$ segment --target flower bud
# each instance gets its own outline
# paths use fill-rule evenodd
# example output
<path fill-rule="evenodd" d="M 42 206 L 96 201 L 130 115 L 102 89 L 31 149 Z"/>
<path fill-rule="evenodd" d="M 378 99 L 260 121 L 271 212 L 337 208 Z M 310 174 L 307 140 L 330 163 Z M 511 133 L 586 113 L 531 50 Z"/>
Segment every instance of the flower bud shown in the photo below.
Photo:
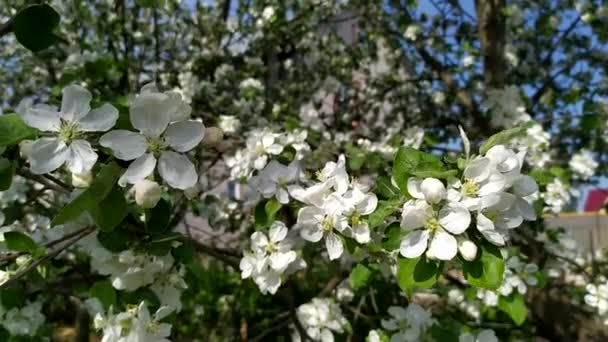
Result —
<path fill-rule="evenodd" d="M 463 258 L 467 261 L 473 261 L 476 257 L 478 248 L 472 241 L 468 240 L 465 240 L 460 242 L 458 247 L 459 251 Z"/>
<path fill-rule="evenodd" d="M 85 188 L 89 187 L 93 179 L 93 174 L 89 171 L 81 173 L 72 173 L 72 185 L 77 188 Z"/>
<path fill-rule="evenodd" d="M 205 129 L 205 134 L 203 140 L 203 145 L 211 147 L 215 146 L 222 141 L 223 137 L 223 132 L 220 128 L 216 127 L 208 127 L 206 128 Z"/>
<path fill-rule="evenodd" d="M 145 179 L 140 181 L 139 181 L 134 185 L 135 191 L 135 199 L 137 204 L 144 208 L 152 208 L 156 206 L 161 197 L 162 192 L 161 188 L 158 183 Z"/>
<path fill-rule="evenodd" d="M 424 195 L 426 201 L 432 204 L 438 203 L 446 197 L 447 191 L 443 183 L 439 180 L 435 178 L 425 178 L 422 182 L 420 186 L 421 191 Z"/>

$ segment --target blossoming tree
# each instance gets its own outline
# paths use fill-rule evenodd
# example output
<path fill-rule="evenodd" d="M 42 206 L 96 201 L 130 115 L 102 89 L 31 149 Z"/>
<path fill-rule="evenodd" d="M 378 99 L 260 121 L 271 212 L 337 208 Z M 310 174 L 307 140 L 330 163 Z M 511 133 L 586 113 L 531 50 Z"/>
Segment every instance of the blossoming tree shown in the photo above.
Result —
<path fill-rule="evenodd" d="M 608 6 L 596 1 L 541 0 L 413 1 L 234 0 L 202 1 L 155 0 L 71 1 L 15 1 L 0 7 L 0 238 L 0 341 L 86 340 L 95 335 L 103 341 L 485 341 L 543 339 L 553 341 L 608 340 L 608 284 L 603 253 L 582 255 L 564 231 L 547 228 L 542 218 L 565 211 L 580 184 L 598 182 L 606 164 L 606 78 Z"/>

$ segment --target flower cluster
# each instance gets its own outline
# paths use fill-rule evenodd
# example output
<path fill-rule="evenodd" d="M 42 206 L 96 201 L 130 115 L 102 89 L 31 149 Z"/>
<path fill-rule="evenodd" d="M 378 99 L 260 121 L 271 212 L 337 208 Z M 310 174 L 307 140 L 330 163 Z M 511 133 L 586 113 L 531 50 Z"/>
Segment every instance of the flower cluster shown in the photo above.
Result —
<path fill-rule="evenodd" d="M 608 314 L 608 283 L 605 279 L 601 279 L 601 283 L 597 284 L 587 284 L 585 288 L 586 292 L 584 299 L 585 303 L 596 310 L 599 316 L 603 317 L 607 323 L 608 321 L 608 317 L 605 316 Z"/>
<path fill-rule="evenodd" d="M 100 274 L 110 276 L 113 287 L 119 290 L 133 291 L 143 286 L 152 284 L 156 279 L 162 275 L 167 274 L 173 265 L 174 261 L 171 255 L 159 256 L 149 255 L 146 253 L 139 253 L 132 250 L 128 249 L 116 254 L 111 252 L 106 249 L 98 242 L 96 234 L 92 234 L 79 242 L 81 248 L 91 255 L 91 268 Z"/>
<path fill-rule="evenodd" d="M 475 333 L 467 332 L 460 335 L 458 341 L 461 342 L 497 342 L 499 341 L 494 331 L 490 329 L 484 329 Z"/>
<path fill-rule="evenodd" d="M 302 130 L 285 133 L 276 133 L 267 128 L 262 130 L 255 130 L 250 132 L 246 141 L 246 147 L 236 151 L 234 155 L 227 158 L 225 161 L 230 170 L 231 177 L 237 179 L 246 179 L 252 176 L 253 170 L 262 170 L 267 164 L 272 156 L 276 156 L 281 154 L 287 146 L 291 146 L 295 151 L 295 160 L 301 159 L 310 148 L 306 142 L 307 132 Z"/>
<path fill-rule="evenodd" d="M 290 187 L 290 194 L 297 200 L 307 205 L 300 209 L 297 216 L 297 226 L 300 230 L 301 236 L 305 241 L 318 242 L 324 238 L 330 260 L 338 259 L 343 253 L 344 249 L 343 237 L 352 238 L 362 244 L 370 242 L 370 231 L 369 226 L 364 217 L 375 211 L 378 201 L 376 195 L 368 192 L 366 187 L 354 180 L 351 182 L 345 168 L 345 156 L 340 156 L 338 162 L 329 162 L 316 174 L 318 181 L 309 187 L 294 186 Z"/>
<path fill-rule="evenodd" d="M 114 314 L 111 307 L 106 316 L 101 313 L 97 313 L 94 319 L 94 326 L 96 330 L 101 330 L 103 335 L 103 342 L 122 342 L 135 341 L 158 342 L 171 342 L 168 338 L 171 333 L 171 324 L 159 322 L 172 313 L 172 308 L 164 306 L 158 309 L 152 318 L 145 302 L 141 302 L 138 306 L 129 306 L 126 311 Z"/>
<path fill-rule="evenodd" d="M 288 230 L 284 223 L 280 221 L 275 221 L 270 228 L 267 235 L 262 232 L 254 232 L 251 236 L 251 252 L 245 252 L 243 257 L 240 262 L 241 277 L 244 279 L 251 277 L 258 286 L 262 293 L 266 293 L 275 294 L 282 282 L 282 275 L 285 273 L 291 273 L 307 266 L 302 259 L 298 258 L 297 254 L 293 249 L 293 244 L 290 238 L 288 238 Z"/>
<path fill-rule="evenodd" d="M 338 304 L 327 298 L 313 298 L 311 302 L 298 306 L 296 314 L 298 319 L 302 325 L 307 335 L 315 341 L 334 341 L 334 333 L 342 334 L 348 323 L 342 312 Z M 301 341 L 298 331 L 294 329 L 293 341 L 297 342 Z"/>
<path fill-rule="evenodd" d="M 411 302 L 406 308 L 395 306 L 388 307 L 388 313 L 392 316 L 388 319 L 384 319 L 380 322 L 383 328 L 392 333 L 391 341 L 398 341 L 411 342 L 424 340 L 428 329 L 437 322 L 432 317 L 431 313 L 419 305 Z"/>
<path fill-rule="evenodd" d="M 476 257 L 476 249 L 464 234 L 471 223 L 471 216 L 475 217 L 476 228 L 487 240 L 496 245 L 504 245 L 507 238 L 509 229 L 517 228 L 524 220 L 534 220 L 536 216 L 532 205 L 524 198 L 538 191 L 538 186 L 532 177 L 520 173 L 524 157 L 522 153 L 518 154 L 502 145 L 498 145 L 489 149 L 485 155 L 475 157 L 468 161 L 461 179 L 452 178 L 447 180 L 448 188 L 441 180 L 434 178 L 408 178 L 407 189 L 413 199 L 406 202 L 403 207 L 401 227 L 411 231 L 402 242 L 400 251 L 403 256 L 409 258 L 420 257 L 426 250 L 426 256 L 432 259 L 450 260 L 455 257 L 459 249 L 463 257 L 469 261 Z"/>
<path fill-rule="evenodd" d="M 527 292 L 527 286 L 534 286 L 538 285 L 538 279 L 536 274 L 539 270 L 537 265 L 533 263 L 526 263 L 520 260 L 520 258 L 516 256 L 512 256 L 507 260 L 505 270 L 503 282 L 497 291 L 504 296 L 508 296 L 515 291 L 523 295 Z"/>
<path fill-rule="evenodd" d="M 502 89 L 490 89 L 488 92 L 486 102 L 487 107 L 491 109 L 492 113 L 491 119 L 492 126 L 497 127 L 512 127 L 531 119 L 529 115 L 526 111 L 526 107 L 521 97 L 519 88 L 515 86 L 509 86 Z"/>
<path fill-rule="evenodd" d="M 594 158 L 592 153 L 588 150 L 582 150 L 577 153 L 573 155 L 568 165 L 573 172 L 576 178 L 578 178 L 584 181 L 587 180 L 593 176 L 599 164 Z"/>
<path fill-rule="evenodd" d="M 45 317 L 42 312 L 42 306 L 43 302 L 38 300 L 39 301 L 29 302 L 24 306 L 20 308 L 16 307 L 6 309 L 0 306 L 0 325 L 12 335 L 19 336 L 35 336 L 40 327 L 45 323 Z"/>

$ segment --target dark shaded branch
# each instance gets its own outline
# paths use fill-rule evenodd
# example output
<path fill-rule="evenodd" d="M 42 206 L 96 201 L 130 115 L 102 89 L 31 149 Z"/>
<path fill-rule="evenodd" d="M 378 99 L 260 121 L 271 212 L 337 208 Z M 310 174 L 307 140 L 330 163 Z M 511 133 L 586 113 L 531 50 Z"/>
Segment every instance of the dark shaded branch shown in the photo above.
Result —
<path fill-rule="evenodd" d="M 505 80 L 505 70 L 504 50 L 506 42 L 505 30 L 506 22 L 505 18 L 500 11 L 506 5 L 504 0 L 475 0 L 477 19 L 478 35 L 481 46 L 481 52 L 484 58 L 484 78 L 486 89 L 493 88 L 502 88 Z"/>

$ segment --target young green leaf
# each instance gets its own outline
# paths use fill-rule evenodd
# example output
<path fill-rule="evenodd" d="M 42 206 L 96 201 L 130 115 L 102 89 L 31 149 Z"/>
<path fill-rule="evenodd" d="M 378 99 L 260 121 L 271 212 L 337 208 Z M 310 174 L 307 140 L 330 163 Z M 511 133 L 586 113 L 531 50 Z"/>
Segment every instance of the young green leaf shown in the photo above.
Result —
<path fill-rule="evenodd" d="M 392 174 L 401 191 L 401 194 L 408 195 L 407 188 L 407 179 L 415 175 L 415 173 L 421 174 L 433 172 L 442 172 L 444 166 L 442 160 L 431 154 L 427 153 L 408 147 L 401 147 L 397 152 L 393 161 Z"/>
<path fill-rule="evenodd" d="M 414 289 L 419 288 L 428 288 L 432 286 L 436 283 L 440 273 L 440 268 L 437 262 L 428 260 L 423 256 L 416 258 L 398 258 L 398 269 L 397 276 L 399 285 L 404 292 L 409 293 Z"/>
<path fill-rule="evenodd" d="M 109 195 L 120 175 L 121 169 L 116 163 L 110 163 L 102 168 L 89 188 L 82 192 L 81 194 L 60 210 L 53 220 L 53 225 L 63 224 L 77 218 L 85 211 L 94 212 L 98 211 L 98 204 L 104 200 Z"/>
<path fill-rule="evenodd" d="M 15 145 L 22 141 L 22 140 L 35 138 L 36 134 L 36 130 L 26 125 L 24 121 L 15 113 L 11 114 L 0 115 L 0 147 L 4 146 L 8 146 Z"/>
<path fill-rule="evenodd" d="M 92 297 L 98 298 L 103 305 L 106 310 L 110 308 L 110 306 L 116 306 L 117 301 L 117 297 L 116 292 L 111 283 L 107 280 L 103 280 L 97 282 L 93 284 L 89 291 L 89 295 Z"/>
<path fill-rule="evenodd" d="M 500 297 L 498 305 L 499 309 L 509 315 L 515 324 L 519 326 L 525 322 L 527 315 L 527 311 L 524 299 L 522 295 L 517 293 L 507 297 Z"/>
<path fill-rule="evenodd" d="M 372 275 L 372 271 L 366 266 L 362 264 L 358 264 L 352 271 L 350 274 L 349 279 L 350 284 L 353 290 L 356 291 L 363 288 L 368 285 Z"/>
<path fill-rule="evenodd" d="M 32 252 L 37 249 L 36 243 L 27 235 L 17 231 L 10 231 L 3 234 L 7 248 L 14 251 L 21 252 Z"/>
<path fill-rule="evenodd" d="M 504 270 L 504 261 L 499 249 L 485 240 L 478 244 L 479 250 L 477 258 L 471 262 L 463 260 L 463 272 L 468 282 L 473 286 L 490 289 L 497 289 L 501 284 L 503 280 Z"/>
<path fill-rule="evenodd" d="M 505 144 L 509 142 L 513 139 L 518 137 L 524 135 L 528 129 L 535 123 L 531 121 L 520 126 L 505 130 L 495 134 L 488 138 L 485 143 L 481 146 L 479 151 L 481 155 L 485 155 L 486 152 L 491 148 L 497 145 Z"/>

